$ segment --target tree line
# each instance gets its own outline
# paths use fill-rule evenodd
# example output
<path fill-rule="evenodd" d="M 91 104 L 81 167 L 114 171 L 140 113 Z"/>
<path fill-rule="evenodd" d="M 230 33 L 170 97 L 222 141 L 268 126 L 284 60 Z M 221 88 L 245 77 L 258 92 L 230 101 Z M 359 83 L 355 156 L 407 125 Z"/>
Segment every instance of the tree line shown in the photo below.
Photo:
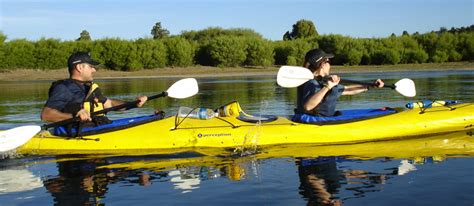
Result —
<path fill-rule="evenodd" d="M 0 69 L 54 69 L 65 68 L 68 56 L 74 51 L 89 51 L 95 59 L 99 60 L 105 68 L 113 70 L 128 71 L 169 67 L 190 67 L 196 65 L 227 67 L 245 66 L 266 67 L 277 65 L 302 65 L 305 53 L 312 48 L 320 48 L 336 55 L 331 64 L 340 65 L 373 65 L 419 63 L 431 62 L 435 63 L 465 61 L 474 61 L 474 26 L 448 29 L 443 28 L 439 30 L 421 34 L 417 33 L 409 34 L 405 31 L 399 36 L 394 34 L 385 38 L 355 38 L 336 34 L 322 35 L 318 34 L 313 23 L 307 20 L 300 20 L 294 25 L 292 30 L 285 33 L 280 41 L 269 41 L 251 29 L 225 29 L 213 27 L 198 31 L 185 31 L 178 35 L 170 36 L 168 31 L 161 27 L 161 23 L 156 23 L 151 32 L 154 37 L 129 40 L 110 38 L 92 40 L 88 31 L 82 31 L 79 38 L 73 41 L 62 41 L 58 39 L 45 38 L 35 41 L 31 41 L 24 39 L 14 39 L 6 42 L 7 37 L 0 31 Z"/>

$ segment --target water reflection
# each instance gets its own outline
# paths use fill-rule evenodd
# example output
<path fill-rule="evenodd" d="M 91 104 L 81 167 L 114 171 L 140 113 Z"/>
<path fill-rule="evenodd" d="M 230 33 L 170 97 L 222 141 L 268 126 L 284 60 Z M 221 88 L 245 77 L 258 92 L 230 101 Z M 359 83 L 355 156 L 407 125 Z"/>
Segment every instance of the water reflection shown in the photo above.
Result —
<path fill-rule="evenodd" d="M 21 192 L 33 190 L 38 188 L 43 187 L 43 183 L 41 179 L 28 170 L 26 166 L 17 166 L 15 167 L 2 168 L 0 171 L 0 195 L 11 193 Z"/>
<path fill-rule="evenodd" d="M 437 163 L 442 164 L 445 159 L 468 157 L 474 157 L 474 140 L 471 133 L 458 132 L 444 135 L 398 141 L 386 141 L 347 145 L 322 146 L 312 145 L 291 145 L 260 148 L 253 154 L 241 156 L 241 151 L 236 154 L 234 150 L 202 149 L 192 152 L 165 155 L 93 157 L 56 157 L 55 161 L 57 174 L 42 177 L 40 183 L 53 198 L 55 205 L 105 205 L 109 196 L 115 196 L 117 187 L 136 195 L 136 187 L 154 190 L 163 187 L 171 189 L 180 194 L 192 194 L 200 190 L 209 191 L 211 185 L 222 184 L 221 181 L 238 182 L 251 193 L 259 191 L 245 186 L 245 184 L 272 184 L 261 180 L 265 179 L 281 182 L 280 186 L 290 183 L 292 173 L 299 184 L 294 186 L 294 192 L 300 195 L 307 205 L 341 205 L 352 199 L 366 197 L 372 193 L 382 191 L 386 187 L 393 187 L 392 182 L 396 182 L 398 177 L 415 172 L 424 173 L 422 165 Z M 268 162 L 279 160 L 293 163 L 294 173 L 290 172 L 290 179 L 277 179 L 281 174 L 281 164 Z M 6 167 L 6 160 L 2 162 L 2 171 L 12 170 L 12 167 Z M 213 191 L 222 196 L 232 191 Z M 16 191 L 7 191 L 2 194 L 7 194 Z M 31 189 L 38 188 L 30 184 Z M 264 170 L 274 171 L 264 173 Z M 36 181 L 38 178 L 28 178 Z M 45 162 L 52 162 L 48 158 Z M 226 183 L 227 187 L 233 184 Z M 42 164 L 40 160 L 35 163 Z"/>
<path fill-rule="evenodd" d="M 346 160 L 342 157 L 317 157 L 319 158 L 307 159 L 299 159 L 296 161 L 298 168 L 298 172 L 301 184 L 299 188 L 300 190 L 300 194 L 308 201 L 307 205 L 342 205 L 343 200 L 355 197 L 363 197 L 367 193 L 380 191 L 382 189 L 381 185 L 385 183 L 392 176 L 397 175 L 396 169 L 390 168 L 385 169 L 390 171 L 382 173 L 360 169 L 350 168 L 340 168 L 336 165 L 339 162 L 352 160 Z M 341 197 L 339 193 L 342 184 L 346 184 L 346 190 L 354 192 L 353 197 Z"/>
<path fill-rule="evenodd" d="M 233 181 L 239 181 L 243 177 L 245 173 L 244 169 L 233 163 L 228 163 L 223 159 L 211 157 L 193 157 L 173 158 L 169 159 L 155 156 L 138 156 L 134 157 L 119 157 L 99 158 L 72 160 L 64 160 L 58 157 L 57 167 L 58 175 L 44 177 L 44 186 L 53 198 L 55 205 L 104 205 L 103 200 L 107 198 L 107 195 L 110 191 L 109 187 L 116 184 L 124 186 L 135 186 L 148 187 L 154 184 L 160 184 L 168 182 L 172 184 L 174 189 L 182 193 L 188 193 L 200 188 L 201 181 L 207 181 L 219 178 L 227 178 Z"/>

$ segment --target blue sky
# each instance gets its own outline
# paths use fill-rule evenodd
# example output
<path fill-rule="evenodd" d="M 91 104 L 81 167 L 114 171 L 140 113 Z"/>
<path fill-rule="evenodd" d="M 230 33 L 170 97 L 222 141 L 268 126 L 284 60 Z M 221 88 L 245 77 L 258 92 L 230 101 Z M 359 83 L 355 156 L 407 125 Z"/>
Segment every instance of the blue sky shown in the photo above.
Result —
<path fill-rule="evenodd" d="M 116 37 L 124 39 L 135 39 L 145 37 L 151 37 L 150 30 L 157 21 L 162 22 L 162 26 L 169 30 L 171 34 L 179 34 L 183 31 L 200 30 L 210 27 L 233 28 L 249 28 L 259 33 L 265 38 L 272 40 L 280 40 L 285 32 L 292 29 L 292 25 L 301 19 L 311 20 L 316 25 L 317 31 L 321 34 L 340 34 L 353 37 L 386 37 L 393 33 L 399 35 L 405 30 L 411 33 L 418 32 L 422 33 L 437 30 L 441 27 L 449 28 L 454 27 L 468 26 L 474 24 L 474 0 L 292 0 L 148 0 L 27 0 L 0 0 L 0 30 L 10 39 L 26 38 L 30 40 L 37 40 L 43 37 L 65 40 L 72 40 L 78 38 L 81 30 L 88 30 L 93 39 Z"/>

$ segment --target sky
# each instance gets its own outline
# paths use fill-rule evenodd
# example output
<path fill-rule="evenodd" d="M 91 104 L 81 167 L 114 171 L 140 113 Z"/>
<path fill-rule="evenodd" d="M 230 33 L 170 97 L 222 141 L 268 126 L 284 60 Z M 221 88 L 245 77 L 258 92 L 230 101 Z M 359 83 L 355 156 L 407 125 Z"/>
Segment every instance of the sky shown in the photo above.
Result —
<path fill-rule="evenodd" d="M 399 36 L 404 30 L 411 34 L 415 32 L 423 33 L 438 30 L 442 27 L 449 29 L 453 27 L 465 27 L 474 24 L 474 0 L 128 0 L 0 0 L 0 31 L 7 36 L 7 40 L 20 39 L 37 40 L 41 38 L 52 38 L 64 40 L 73 40 L 78 38 L 82 30 L 87 30 L 93 39 L 112 38 L 118 38 L 130 40 L 147 37 L 151 37 L 150 31 L 156 22 L 161 22 L 162 27 L 170 31 L 171 35 L 179 35 L 183 31 L 200 30 L 212 27 L 218 27 L 226 29 L 235 28 L 244 28 L 251 29 L 270 40 L 281 40 L 285 31 L 292 31 L 292 25 L 302 19 L 310 20 L 314 23 L 319 34 L 338 34 L 359 38 L 387 37 L 394 33 Z"/>

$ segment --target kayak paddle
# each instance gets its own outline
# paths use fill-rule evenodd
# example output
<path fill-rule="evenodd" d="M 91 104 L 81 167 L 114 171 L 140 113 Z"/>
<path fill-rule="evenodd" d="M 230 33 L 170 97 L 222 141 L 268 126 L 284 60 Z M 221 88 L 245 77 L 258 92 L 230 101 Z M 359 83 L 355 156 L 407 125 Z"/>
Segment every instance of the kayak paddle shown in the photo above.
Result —
<path fill-rule="evenodd" d="M 22 126 L 3 131 L 0 131 L 0 152 L 5 152 L 16 148 L 24 144 L 28 141 L 39 132 L 48 128 L 55 127 L 63 125 L 74 122 L 80 120 L 76 117 L 75 117 L 61 121 L 43 125 L 43 126 L 34 125 Z M 190 97 L 198 93 L 199 88 L 196 79 L 192 78 L 186 78 L 178 81 L 169 87 L 167 91 L 148 97 L 148 100 L 152 100 L 158 98 L 167 96 L 172 98 L 181 99 L 185 98 Z M 105 113 L 118 110 L 125 108 L 131 109 L 137 107 L 138 100 L 132 101 L 119 105 L 95 112 L 91 113 L 91 116 Z"/>
<path fill-rule="evenodd" d="M 277 76 L 277 82 L 280 86 L 288 88 L 298 87 L 308 81 L 315 78 L 312 72 L 308 69 L 303 67 L 291 66 L 282 66 L 279 70 Z M 416 96 L 416 91 L 414 82 L 410 79 L 404 78 L 391 85 L 384 85 L 384 88 L 388 88 L 395 89 L 399 93 L 404 96 L 408 97 L 412 97 Z M 376 84 L 367 82 L 357 81 L 353 80 L 341 79 L 341 83 L 348 83 L 357 84 L 376 87 Z"/>

